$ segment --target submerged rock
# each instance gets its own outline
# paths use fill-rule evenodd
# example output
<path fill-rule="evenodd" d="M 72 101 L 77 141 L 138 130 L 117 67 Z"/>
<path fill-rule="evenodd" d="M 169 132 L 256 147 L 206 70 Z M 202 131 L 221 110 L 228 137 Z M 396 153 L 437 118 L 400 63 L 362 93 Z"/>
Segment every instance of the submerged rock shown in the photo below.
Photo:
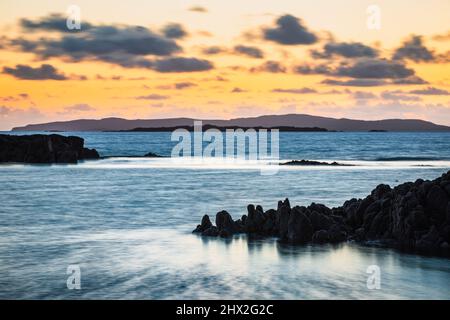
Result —
<path fill-rule="evenodd" d="M 34 135 L 25 135 L 21 136 L 11 135 L 0 135 L 0 162 L 33 163 L 76 163 L 80 160 L 91 159 L 98 159 L 100 154 L 94 149 L 84 148 L 84 139 L 73 136 L 63 136 L 54 134 L 50 135 L 45 135 L 38 134 Z"/>
<path fill-rule="evenodd" d="M 387 185 L 379 185 L 365 199 L 352 199 L 346 202 L 340 207 L 331 209 L 321 204 L 314 203 L 307 207 L 296 206 L 292 208 L 288 199 L 278 202 L 277 210 L 271 209 L 264 212 L 261 206 L 248 205 L 247 209 L 248 215 L 243 215 L 241 219 L 234 221 L 228 212 L 222 211 L 216 214 L 216 227 L 212 226 L 208 216 L 204 216 L 201 223 L 194 231 L 206 236 L 217 236 L 228 237 L 234 234 L 244 232 L 250 234 L 269 236 L 278 236 L 280 241 L 296 244 L 315 243 L 337 243 L 351 240 L 363 244 L 382 244 L 386 246 L 408 250 L 450 256 L 450 251 L 450 171 L 432 181 L 424 181 L 420 179 L 413 183 L 405 183 L 393 188 Z"/>

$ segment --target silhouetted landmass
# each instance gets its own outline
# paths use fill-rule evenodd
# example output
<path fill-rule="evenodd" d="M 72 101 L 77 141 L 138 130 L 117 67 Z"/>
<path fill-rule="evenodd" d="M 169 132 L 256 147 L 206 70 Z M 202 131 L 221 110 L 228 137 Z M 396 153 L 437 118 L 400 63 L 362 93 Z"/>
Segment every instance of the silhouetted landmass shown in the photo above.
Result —
<path fill-rule="evenodd" d="M 247 205 L 247 214 L 234 222 L 228 211 L 221 211 L 216 214 L 216 226 L 212 225 L 208 215 L 203 216 L 201 223 L 193 232 L 206 236 L 219 237 L 229 237 L 237 233 L 246 233 L 252 235 L 272 237 L 276 236 L 283 242 L 293 244 L 322 243 L 338 243 L 346 241 L 353 241 L 368 245 L 378 245 L 396 248 L 415 252 L 450 255 L 450 171 L 433 181 L 426 181 L 419 179 L 414 182 L 404 183 L 393 188 L 384 184 L 379 185 L 365 199 L 352 199 L 345 202 L 341 207 L 329 208 L 324 205 L 312 203 L 309 207 L 301 206 L 291 207 L 289 200 L 279 201 L 277 209 L 263 210 L 262 206 Z"/>
<path fill-rule="evenodd" d="M 205 131 L 211 129 L 216 129 L 221 131 L 232 130 L 236 130 L 240 129 L 245 130 L 251 129 L 258 130 L 267 129 L 265 130 L 277 129 L 281 132 L 328 132 L 328 130 L 323 128 L 314 127 L 310 128 L 288 127 L 274 127 L 270 128 L 266 127 L 251 127 L 253 128 L 248 127 L 230 126 L 222 127 L 211 125 L 203 125 L 201 130 Z M 194 131 L 194 126 L 179 126 L 177 127 L 169 127 L 147 128 L 137 128 L 129 130 L 121 130 L 118 132 L 171 132 L 177 129 L 184 129 L 190 131 Z"/>
<path fill-rule="evenodd" d="M 98 159 L 100 154 L 94 149 L 89 149 L 84 147 L 84 139 L 73 136 L 66 137 L 59 135 L 53 134 L 51 135 L 25 135 L 21 136 L 11 135 L 0 135 L 0 162 L 33 163 L 76 163 L 80 160 L 91 159 Z"/>
<path fill-rule="evenodd" d="M 227 120 L 202 120 L 204 125 L 210 125 L 220 127 L 228 127 L 253 128 L 257 127 L 268 128 L 279 128 L 283 127 L 300 128 L 322 128 L 331 131 L 360 131 L 367 132 L 371 130 L 402 131 L 450 131 L 450 127 L 435 124 L 424 120 L 406 119 L 391 119 L 374 121 L 370 121 L 346 119 L 339 119 L 300 114 L 288 114 L 286 115 L 268 115 L 256 117 L 238 118 Z M 51 130 L 68 131 L 108 131 L 131 130 L 138 128 L 171 128 L 188 127 L 193 126 L 193 118 L 146 119 L 130 120 L 118 118 L 106 118 L 101 120 L 84 119 L 69 121 L 54 122 L 41 124 L 31 124 L 26 126 L 13 128 L 14 131 L 47 131 Z"/>

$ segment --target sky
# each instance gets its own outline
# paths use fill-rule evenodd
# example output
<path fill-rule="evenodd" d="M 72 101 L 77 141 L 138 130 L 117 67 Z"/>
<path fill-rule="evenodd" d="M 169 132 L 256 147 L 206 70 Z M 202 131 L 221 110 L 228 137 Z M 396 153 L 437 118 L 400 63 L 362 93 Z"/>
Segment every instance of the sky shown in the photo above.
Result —
<path fill-rule="evenodd" d="M 252 0 L 230 1 L 202 0 L 131 0 L 118 2 L 104 1 L 49 1 L 1 0 L 0 5 L 0 131 L 27 124 L 78 119 L 98 119 L 108 117 L 136 119 L 180 117 L 225 119 L 270 114 L 302 113 L 324 116 L 361 119 L 410 118 L 427 120 L 450 126 L 450 0 L 391 0 L 381 1 L 349 0 L 336 1 L 328 0 Z"/>

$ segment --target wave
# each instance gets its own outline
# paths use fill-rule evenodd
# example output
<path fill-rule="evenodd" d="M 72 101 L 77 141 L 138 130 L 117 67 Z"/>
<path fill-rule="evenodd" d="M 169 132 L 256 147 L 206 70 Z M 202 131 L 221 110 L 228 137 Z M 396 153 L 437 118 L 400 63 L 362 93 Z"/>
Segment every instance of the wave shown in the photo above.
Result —
<path fill-rule="evenodd" d="M 399 157 L 380 157 L 375 159 L 374 161 L 442 161 L 449 160 L 449 158 L 428 157 L 413 157 L 401 156 Z"/>

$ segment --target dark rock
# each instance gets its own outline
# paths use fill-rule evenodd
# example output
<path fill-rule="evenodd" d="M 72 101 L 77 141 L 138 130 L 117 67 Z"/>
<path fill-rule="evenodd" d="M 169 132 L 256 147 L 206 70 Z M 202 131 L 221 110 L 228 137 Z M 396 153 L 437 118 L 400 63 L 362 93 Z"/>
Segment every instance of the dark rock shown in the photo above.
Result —
<path fill-rule="evenodd" d="M 323 230 L 328 230 L 334 222 L 333 219 L 322 213 L 321 213 L 314 211 L 309 215 L 309 218 L 312 224 L 314 231 Z"/>
<path fill-rule="evenodd" d="M 441 177 L 432 181 L 417 180 L 413 183 L 404 183 L 393 188 L 386 185 L 379 185 L 364 200 L 353 199 L 346 201 L 342 207 L 330 209 L 323 205 L 314 203 L 307 207 L 296 206 L 292 209 L 288 199 L 278 202 L 277 210 L 272 209 L 265 212 L 261 206 L 248 205 L 248 216 L 243 215 L 241 219 L 234 221 L 226 211 L 219 212 L 216 217 L 217 227 L 211 226 L 210 220 L 204 217 L 196 230 L 204 235 L 228 237 L 237 232 L 246 232 L 250 235 L 262 235 L 267 236 L 278 235 L 280 240 L 296 244 L 313 243 L 337 243 L 350 240 L 365 244 L 375 243 L 390 247 L 417 252 L 435 253 L 449 255 L 450 231 L 450 198 L 446 191 L 450 181 L 450 171 Z"/>
<path fill-rule="evenodd" d="M 283 202 L 279 202 L 277 213 L 279 230 L 279 237 L 283 240 L 287 238 L 288 232 L 288 227 L 291 210 L 290 204 L 288 199 L 287 199 Z"/>
<path fill-rule="evenodd" d="M 328 231 L 324 230 L 319 230 L 314 233 L 312 237 L 312 242 L 315 243 L 322 244 L 330 242 L 330 239 Z"/>
<path fill-rule="evenodd" d="M 215 237 L 219 236 L 219 231 L 217 227 L 213 226 L 200 233 L 204 236 Z"/>
<path fill-rule="evenodd" d="M 311 241 L 313 232 L 313 227 L 310 220 L 306 214 L 307 209 L 304 207 L 294 207 L 291 211 L 288 222 L 288 226 L 287 239 L 290 243 L 306 243 Z"/>
<path fill-rule="evenodd" d="M 50 135 L 43 135 L 37 134 L 35 135 L 25 135 L 21 136 L 9 135 L 0 135 L 0 162 L 36 163 L 77 163 L 78 160 L 91 159 L 98 159 L 99 155 L 95 149 L 90 149 L 84 148 L 84 139 L 73 136 L 68 137 L 54 134 Z"/>
<path fill-rule="evenodd" d="M 192 232 L 197 233 L 202 232 L 212 227 L 212 224 L 208 215 L 204 215 L 201 221 L 201 224 L 197 226 L 197 228 Z"/>
<path fill-rule="evenodd" d="M 148 153 L 143 156 L 145 157 L 156 158 L 163 157 L 157 154 L 152 152 L 148 152 Z"/>
<path fill-rule="evenodd" d="M 221 211 L 216 214 L 216 225 L 219 231 L 220 232 L 224 230 L 230 235 L 234 233 L 235 231 L 235 224 L 230 214 L 226 211 Z"/>

